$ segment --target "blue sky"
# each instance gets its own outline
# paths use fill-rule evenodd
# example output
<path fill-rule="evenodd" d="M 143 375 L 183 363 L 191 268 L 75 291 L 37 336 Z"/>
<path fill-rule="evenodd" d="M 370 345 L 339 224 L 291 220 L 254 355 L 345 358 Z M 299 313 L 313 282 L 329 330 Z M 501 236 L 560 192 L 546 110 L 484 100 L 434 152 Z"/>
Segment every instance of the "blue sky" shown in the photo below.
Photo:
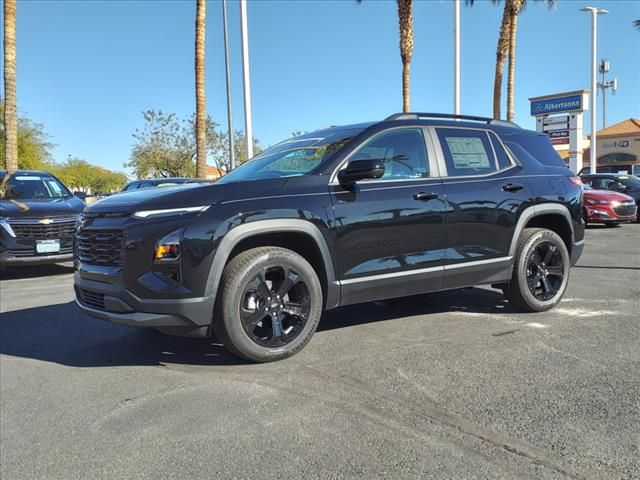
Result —
<path fill-rule="evenodd" d="M 18 107 L 21 113 L 44 125 L 56 147 L 53 155 L 59 161 L 71 154 L 118 171 L 129 158 L 135 128 L 142 126 L 141 110 L 156 109 L 188 116 L 195 109 L 193 56 L 195 1 L 23 1 L 18 2 L 17 40 L 18 64 Z M 296 130 L 312 130 L 325 125 L 380 119 L 401 109 L 401 72 L 395 2 L 386 0 L 286 1 L 252 0 L 248 8 L 254 130 L 263 147 L 280 141 Z M 535 127 L 529 112 L 529 97 L 589 87 L 590 18 L 577 9 L 590 4 L 582 1 L 561 0 L 550 10 L 531 0 L 519 20 L 517 57 L 516 121 L 526 128 Z M 452 4 L 446 0 L 417 1 L 415 7 L 415 46 L 412 67 L 412 110 L 449 113 L 452 109 Z M 599 21 L 598 58 L 607 57 L 611 63 L 610 78 L 619 78 L 619 93 L 607 101 L 608 124 L 640 115 L 640 33 L 631 26 L 632 19 L 640 18 L 640 1 L 597 1 L 592 4 L 611 11 Z M 480 0 L 473 8 L 462 8 L 462 113 L 490 116 L 496 43 L 502 9 Z M 226 108 L 221 3 L 209 0 L 207 10 L 206 71 L 207 109 L 217 122 L 226 125 Z M 238 2 L 229 0 L 229 17 L 235 128 L 243 128 Z"/>

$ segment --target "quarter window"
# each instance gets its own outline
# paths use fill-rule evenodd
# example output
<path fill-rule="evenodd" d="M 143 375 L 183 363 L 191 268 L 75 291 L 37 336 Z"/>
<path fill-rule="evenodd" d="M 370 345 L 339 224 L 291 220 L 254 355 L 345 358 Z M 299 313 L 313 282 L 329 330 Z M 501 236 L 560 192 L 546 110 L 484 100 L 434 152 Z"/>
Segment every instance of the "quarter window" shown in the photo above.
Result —
<path fill-rule="evenodd" d="M 350 161 L 356 160 L 371 159 L 381 160 L 384 164 L 386 170 L 381 180 L 425 178 L 429 177 L 428 158 L 422 129 L 417 128 L 413 129 L 397 129 L 381 134 L 366 144 L 351 157 Z"/>
<path fill-rule="evenodd" d="M 443 152 L 447 169 L 448 176 L 459 176 L 482 175 L 497 171 L 496 163 L 489 139 L 485 131 L 457 129 L 439 128 L 437 132 Z"/>

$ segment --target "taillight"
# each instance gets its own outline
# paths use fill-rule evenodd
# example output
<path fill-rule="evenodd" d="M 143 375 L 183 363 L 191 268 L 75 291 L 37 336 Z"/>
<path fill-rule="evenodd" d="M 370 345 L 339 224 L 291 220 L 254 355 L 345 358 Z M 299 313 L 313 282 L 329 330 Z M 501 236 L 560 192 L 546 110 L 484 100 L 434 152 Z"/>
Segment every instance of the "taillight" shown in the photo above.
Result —
<path fill-rule="evenodd" d="M 570 182 L 577 186 L 581 186 L 582 184 L 581 178 L 576 176 L 572 177 L 569 177 Z"/>

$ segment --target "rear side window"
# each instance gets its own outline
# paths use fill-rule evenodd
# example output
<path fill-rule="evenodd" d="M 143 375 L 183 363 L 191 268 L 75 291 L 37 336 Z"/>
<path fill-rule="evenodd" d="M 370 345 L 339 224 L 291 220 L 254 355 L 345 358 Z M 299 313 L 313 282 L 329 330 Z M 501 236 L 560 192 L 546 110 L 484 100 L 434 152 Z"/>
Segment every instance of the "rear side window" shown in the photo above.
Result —
<path fill-rule="evenodd" d="M 566 167 L 565 163 L 555 150 L 552 145 L 547 135 L 519 134 L 510 134 L 503 138 L 503 141 L 514 142 L 519 145 L 540 163 L 547 166 Z M 519 158 L 521 156 L 514 152 Z"/>
<path fill-rule="evenodd" d="M 486 132 L 478 130 L 469 130 L 454 128 L 437 128 L 437 132 L 445 159 L 448 176 L 459 176 L 482 175 L 491 173 L 496 171 L 497 167 L 490 141 Z"/>

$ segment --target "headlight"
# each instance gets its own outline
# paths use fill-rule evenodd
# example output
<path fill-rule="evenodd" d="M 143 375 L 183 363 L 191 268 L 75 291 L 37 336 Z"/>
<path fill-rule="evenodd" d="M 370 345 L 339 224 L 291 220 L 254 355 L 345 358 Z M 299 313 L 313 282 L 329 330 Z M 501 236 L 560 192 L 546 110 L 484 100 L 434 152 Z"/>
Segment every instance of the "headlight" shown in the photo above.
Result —
<path fill-rule="evenodd" d="M 606 205 L 610 203 L 608 200 L 600 200 L 586 199 L 587 203 L 594 205 L 598 204 L 601 205 Z"/>
<path fill-rule="evenodd" d="M 180 256 L 180 244 L 183 230 L 179 229 L 161 238 L 156 245 L 154 255 L 154 261 L 158 262 L 169 261 L 176 261 Z"/>
<path fill-rule="evenodd" d="M 8 219 L 4 217 L 0 217 L 0 227 L 4 228 L 10 236 L 15 238 L 16 236 L 13 230 L 8 222 Z"/>
<path fill-rule="evenodd" d="M 167 209 L 155 210 L 150 210 L 138 211 L 133 213 L 133 217 L 138 218 L 144 218 L 164 216 L 169 216 L 180 215 L 190 213 L 206 211 L 210 206 L 208 205 L 206 206 L 201 206 L 187 207 Z"/>

